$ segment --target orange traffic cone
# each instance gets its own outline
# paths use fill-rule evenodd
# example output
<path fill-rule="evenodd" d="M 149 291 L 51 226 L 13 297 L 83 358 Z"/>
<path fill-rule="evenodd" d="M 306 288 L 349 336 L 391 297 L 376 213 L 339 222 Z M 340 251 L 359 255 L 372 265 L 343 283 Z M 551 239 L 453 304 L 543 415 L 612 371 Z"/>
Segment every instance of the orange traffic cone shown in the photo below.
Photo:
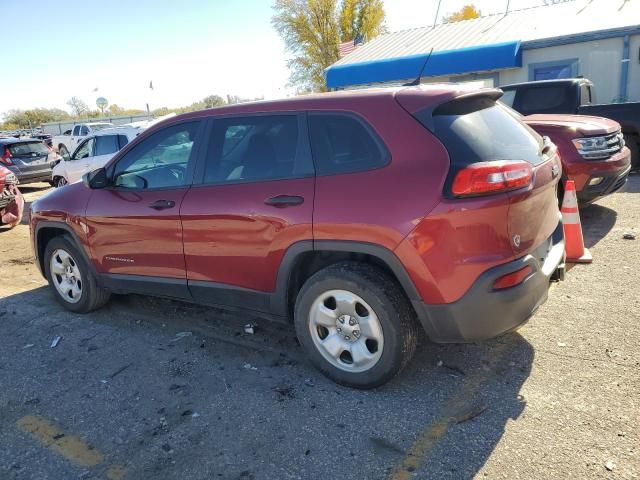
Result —
<path fill-rule="evenodd" d="M 584 243 L 581 226 L 575 184 L 573 180 L 567 180 L 565 184 L 565 191 L 561 211 L 563 219 L 563 225 L 565 241 L 566 261 L 572 263 L 591 263 L 593 258 L 589 251 L 584 247 Z"/>

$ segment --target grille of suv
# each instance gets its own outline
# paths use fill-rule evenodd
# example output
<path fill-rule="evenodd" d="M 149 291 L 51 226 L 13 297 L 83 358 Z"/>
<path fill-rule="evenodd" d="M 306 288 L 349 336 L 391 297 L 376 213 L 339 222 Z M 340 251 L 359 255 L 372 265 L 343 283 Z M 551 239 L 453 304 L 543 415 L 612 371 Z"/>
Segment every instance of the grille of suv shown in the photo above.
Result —
<path fill-rule="evenodd" d="M 621 132 L 616 132 L 605 136 L 605 144 L 603 148 L 598 150 L 580 151 L 581 155 L 587 160 L 597 160 L 607 158 L 621 151 L 625 145 L 623 135 Z"/>

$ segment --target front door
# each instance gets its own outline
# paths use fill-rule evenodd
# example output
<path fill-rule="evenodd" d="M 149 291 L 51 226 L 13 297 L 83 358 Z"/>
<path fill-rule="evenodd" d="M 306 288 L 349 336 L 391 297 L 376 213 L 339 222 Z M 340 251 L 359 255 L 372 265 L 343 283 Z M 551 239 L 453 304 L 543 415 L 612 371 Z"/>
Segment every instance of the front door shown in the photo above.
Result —
<path fill-rule="evenodd" d="M 129 282 L 128 289 L 179 297 L 188 296 L 182 241 L 182 231 L 179 213 L 183 199 L 192 182 L 199 120 L 170 125 L 149 136 L 107 167 L 111 185 L 106 188 L 94 190 L 87 207 L 88 239 L 100 271 L 121 282 Z"/>
<path fill-rule="evenodd" d="M 88 171 L 91 160 L 94 155 L 95 138 L 89 138 L 82 143 L 65 163 L 65 169 L 68 183 L 73 183 L 81 179 L 83 174 Z"/>
<path fill-rule="evenodd" d="M 208 147 L 199 181 L 186 195 L 181 208 L 187 276 L 192 295 L 203 302 L 243 307 L 261 311 L 269 311 L 268 294 L 275 290 L 278 267 L 286 250 L 292 243 L 302 240 L 312 240 L 312 219 L 314 195 L 314 174 L 303 116 L 294 113 L 237 117 L 214 120 L 209 131 Z"/>

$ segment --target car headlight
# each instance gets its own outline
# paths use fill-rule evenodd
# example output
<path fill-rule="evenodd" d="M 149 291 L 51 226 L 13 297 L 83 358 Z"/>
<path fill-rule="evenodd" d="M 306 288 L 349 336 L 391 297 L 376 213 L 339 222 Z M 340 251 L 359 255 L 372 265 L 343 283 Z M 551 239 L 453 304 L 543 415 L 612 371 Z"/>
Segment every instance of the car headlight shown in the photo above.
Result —
<path fill-rule="evenodd" d="M 11 173 L 10 173 L 6 175 L 4 180 L 6 185 L 13 185 L 18 184 L 18 180 L 15 174 Z"/>
<path fill-rule="evenodd" d="M 572 140 L 574 145 L 579 151 L 591 152 L 594 151 L 598 151 L 607 148 L 607 139 L 603 136 L 598 137 L 580 138 Z"/>

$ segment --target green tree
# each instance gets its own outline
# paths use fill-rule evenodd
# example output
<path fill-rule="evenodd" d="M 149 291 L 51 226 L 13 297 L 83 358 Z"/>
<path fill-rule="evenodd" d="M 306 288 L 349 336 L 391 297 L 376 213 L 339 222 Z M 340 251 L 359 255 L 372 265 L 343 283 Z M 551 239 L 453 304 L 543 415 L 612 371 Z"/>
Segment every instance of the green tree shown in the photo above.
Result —
<path fill-rule="evenodd" d="M 339 5 L 337 0 L 276 0 L 273 8 L 275 13 L 271 22 L 284 41 L 287 51 L 293 56 L 288 61 L 288 66 L 291 72 L 291 83 L 297 85 L 303 90 L 326 91 L 324 70 L 339 59 L 338 44 L 342 41 L 352 40 L 358 36 L 368 39 L 373 38 L 384 30 L 384 13 L 382 0 L 343 0 Z"/>
<path fill-rule="evenodd" d="M 459 12 L 455 12 L 448 16 L 443 18 L 444 23 L 449 23 L 467 20 L 478 18 L 481 16 L 481 11 L 476 8 L 473 4 L 469 4 L 464 6 Z"/>
<path fill-rule="evenodd" d="M 221 96 L 217 95 L 210 95 L 203 99 L 202 102 L 204 104 L 204 108 L 212 108 L 221 106 L 225 105 L 225 101 Z"/>

